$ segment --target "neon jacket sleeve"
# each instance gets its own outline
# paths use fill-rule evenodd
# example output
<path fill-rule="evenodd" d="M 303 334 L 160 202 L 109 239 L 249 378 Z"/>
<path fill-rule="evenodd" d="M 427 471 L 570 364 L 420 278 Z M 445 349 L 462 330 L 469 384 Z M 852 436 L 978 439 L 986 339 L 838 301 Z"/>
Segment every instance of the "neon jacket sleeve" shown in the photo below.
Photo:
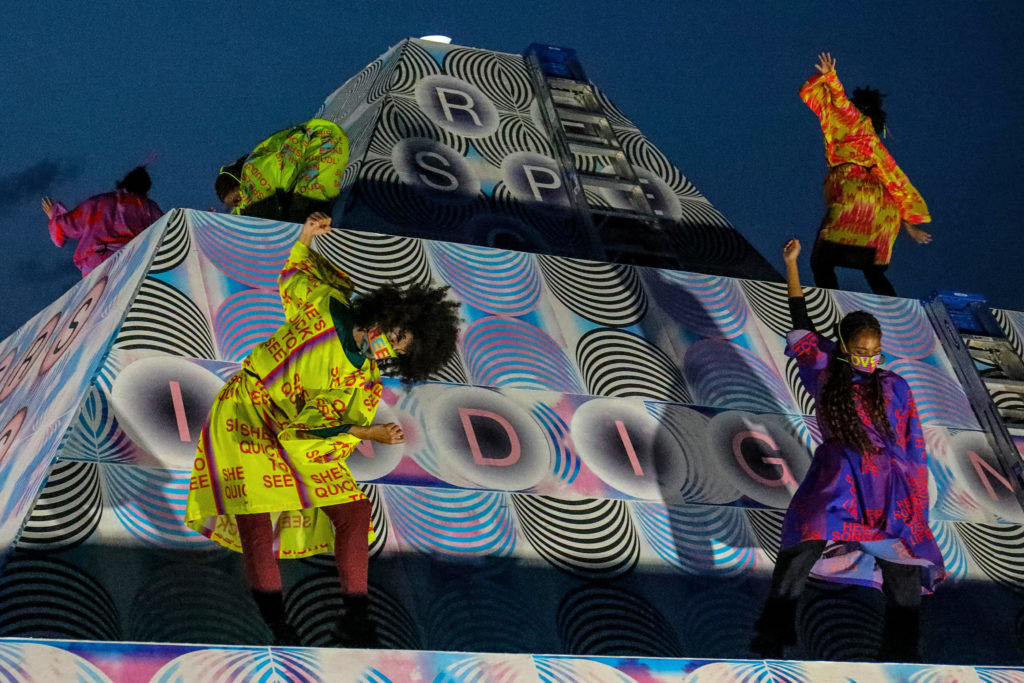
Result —
<path fill-rule="evenodd" d="M 835 350 L 834 342 L 816 333 L 805 330 L 793 330 L 787 334 L 787 344 L 785 350 L 785 356 L 796 359 L 799 377 L 806 390 L 813 396 L 817 396 L 820 372 L 826 368 Z"/>
<path fill-rule="evenodd" d="M 347 275 L 339 271 L 325 258 L 297 240 L 278 278 L 279 290 L 286 317 L 289 318 L 301 312 L 307 304 L 314 304 L 333 294 L 347 303 L 354 290 L 354 285 Z"/>
<path fill-rule="evenodd" d="M 372 424 L 378 407 L 383 387 L 379 380 L 367 383 L 365 389 L 354 394 L 326 391 L 311 398 L 293 420 L 284 425 L 278 433 L 278 438 L 288 453 L 304 453 L 311 459 L 337 460 L 347 458 L 362 439 L 349 433 L 351 426 L 368 426 Z M 351 404 L 346 403 L 343 396 L 350 397 Z"/>

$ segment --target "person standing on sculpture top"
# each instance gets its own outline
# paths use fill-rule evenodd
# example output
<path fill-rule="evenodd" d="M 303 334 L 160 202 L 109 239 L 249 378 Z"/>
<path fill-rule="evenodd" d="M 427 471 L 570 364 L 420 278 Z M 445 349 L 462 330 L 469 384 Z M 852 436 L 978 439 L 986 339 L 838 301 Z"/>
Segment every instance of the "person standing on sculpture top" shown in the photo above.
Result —
<path fill-rule="evenodd" d="M 851 311 L 837 324 L 838 343 L 818 332 L 808 314 L 797 267 L 800 243 L 791 239 L 784 247 L 792 331 L 787 334 L 785 355 L 794 359 L 802 385 L 813 398 L 822 444 L 815 450 L 810 467 L 794 495 L 783 521 L 779 550 L 768 598 L 756 626 L 750 650 L 765 658 L 781 658 L 785 647 L 796 642 L 795 619 L 798 600 L 810 574 L 828 581 L 880 587 L 887 598 L 880 656 L 885 661 L 917 661 L 921 591 L 930 592 L 947 576 L 941 552 L 929 526 L 928 455 L 916 404 L 906 379 L 883 368 L 882 331 L 877 318 L 864 311 Z"/>
<path fill-rule="evenodd" d="M 54 244 L 61 248 L 69 238 L 78 242 L 73 261 L 84 277 L 162 216 L 163 212 L 155 202 L 147 197 L 152 183 L 149 175 L 144 166 L 138 166 L 117 183 L 116 191 L 92 196 L 69 212 L 62 204 L 49 197 L 42 198 L 42 207 L 49 219 L 49 234 Z"/>
<path fill-rule="evenodd" d="M 811 256 L 811 266 L 816 286 L 837 290 L 836 266 L 862 270 L 873 293 L 894 296 L 895 290 L 885 274 L 890 262 L 894 243 L 901 226 L 914 241 L 920 244 L 930 244 L 932 235 L 916 226 L 931 220 L 926 204 L 878 137 L 886 134 L 886 114 L 882 107 L 883 93 L 869 87 L 856 89 L 852 98 L 848 99 L 835 71 L 836 62 L 829 53 L 821 53 L 816 72 L 800 89 L 800 96 L 819 119 L 824 136 L 826 160 L 829 168 L 824 184 L 826 211 Z"/>

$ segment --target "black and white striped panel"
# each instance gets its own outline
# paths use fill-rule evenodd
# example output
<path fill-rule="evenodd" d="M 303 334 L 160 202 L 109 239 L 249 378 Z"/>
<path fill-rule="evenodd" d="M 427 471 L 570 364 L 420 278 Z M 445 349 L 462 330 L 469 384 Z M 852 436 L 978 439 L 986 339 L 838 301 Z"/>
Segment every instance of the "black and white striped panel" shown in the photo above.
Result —
<path fill-rule="evenodd" d="M 17 544 L 18 550 L 41 551 L 55 551 L 69 549 L 83 542 L 96 530 L 103 512 L 103 504 L 97 464 L 84 462 L 60 462 L 53 467 L 26 523 Z"/>
<path fill-rule="evenodd" d="M 544 496 L 512 494 L 513 504 L 523 532 L 536 552 L 552 565 L 571 574 L 587 578 L 613 578 L 631 572 L 639 560 L 639 537 L 625 502 L 620 500 L 602 499 L 567 500 Z"/>
<path fill-rule="evenodd" d="M 749 508 L 744 510 L 758 543 L 761 549 L 766 553 L 773 563 L 777 561 L 777 557 L 780 546 L 782 529 L 785 512 L 780 510 L 760 509 Z"/>
<path fill-rule="evenodd" d="M 588 241 L 581 222 L 572 212 L 553 209 L 547 205 L 521 201 L 514 196 L 502 180 L 493 188 L 489 203 L 490 212 L 512 217 L 536 230 L 545 244 L 546 248 L 534 250 L 570 254 L 586 253 Z M 485 220 L 492 221 L 494 216 L 485 216 Z"/>
<path fill-rule="evenodd" d="M 658 348 L 642 337 L 618 329 L 596 329 L 588 332 L 579 339 L 576 349 L 577 363 L 590 394 L 598 396 L 633 397 L 680 403 L 692 402 L 684 380 L 673 360 Z"/>
<path fill-rule="evenodd" d="M 396 92 L 408 95 L 413 95 L 417 81 L 427 76 L 442 73 L 441 68 L 428 51 L 409 39 L 403 43 L 400 55 L 388 85 L 388 90 L 392 93 Z"/>
<path fill-rule="evenodd" d="M 488 200 L 482 196 L 473 198 L 469 202 L 449 203 L 442 197 L 431 198 L 402 182 L 390 159 L 367 159 L 356 187 L 367 208 L 386 222 L 404 228 L 404 232 L 413 236 L 428 236 L 435 239 L 440 235 L 460 236 L 464 227 L 473 217 L 485 212 Z"/>
<path fill-rule="evenodd" d="M 577 315 L 600 325 L 623 327 L 637 323 L 646 315 L 648 303 L 645 291 L 635 269 L 627 265 L 602 263 L 562 257 L 555 257 L 540 255 L 539 261 L 546 283 L 559 301 Z"/>
<path fill-rule="evenodd" d="M 137 592 L 132 597 L 126 621 L 125 639 L 147 642 L 268 644 L 271 637 L 252 600 L 239 577 L 210 566 L 191 564 L 167 564 L 148 576 Z"/>
<path fill-rule="evenodd" d="M 783 336 L 793 329 L 789 310 L 787 289 L 785 284 L 764 282 L 749 280 L 738 280 L 751 307 L 758 319 L 776 334 Z M 842 318 L 842 313 L 830 291 L 826 289 L 811 288 L 804 291 L 808 314 L 815 326 L 823 334 L 829 335 Z"/>
<path fill-rule="evenodd" d="M 89 640 L 122 640 L 119 613 L 114 601 L 103 585 L 90 575 L 67 563 L 53 558 L 18 554 L 7 563 L 0 579 L 0 636 L 74 639 Z"/>
<path fill-rule="evenodd" d="M 753 596 L 761 593 L 761 588 L 745 577 L 737 577 L 729 581 L 715 581 L 684 597 L 686 602 L 680 604 L 699 605 L 699 609 L 686 609 L 676 616 L 682 623 L 679 627 L 689 652 L 700 652 L 703 659 L 734 658 L 740 653 L 746 652 L 751 638 L 752 625 L 758 617 L 761 605 Z M 729 677 L 729 681 L 737 683 L 742 679 Z"/>
<path fill-rule="evenodd" d="M 369 148 L 370 153 L 389 158 L 395 145 L 400 141 L 411 138 L 422 138 L 440 142 L 464 156 L 469 148 L 469 142 L 464 138 L 439 127 L 419 107 L 415 100 L 404 97 L 390 97 L 382 103 Z"/>
<path fill-rule="evenodd" d="M 682 657 L 679 640 L 665 617 L 652 605 L 639 595 L 633 594 L 621 587 L 598 584 L 588 584 L 569 592 L 559 605 L 556 620 L 563 651 L 567 654 L 590 655 L 623 655 L 669 657 Z"/>
<path fill-rule="evenodd" d="M 319 118 L 328 117 L 343 127 L 349 116 L 363 105 L 375 101 L 371 89 L 375 82 L 379 77 L 385 62 L 386 56 L 382 56 L 372 62 L 359 72 L 350 78 L 341 86 L 328 96 L 317 115 Z"/>
<path fill-rule="evenodd" d="M 339 628 L 344 618 L 344 608 L 337 570 L 333 567 L 302 579 L 286 593 L 286 612 L 289 623 L 294 624 L 299 634 L 304 645 L 323 647 L 352 645 L 339 641 Z M 422 649 L 421 639 L 415 622 L 401 602 L 372 582 L 369 587 L 370 604 L 369 609 L 370 618 L 376 628 L 380 646 L 392 649 Z"/>
<path fill-rule="evenodd" d="M 605 117 L 613 128 L 637 129 L 636 127 L 614 103 L 601 91 L 596 88 L 594 88 L 598 100 L 603 111 Z"/>
<path fill-rule="evenodd" d="M 677 226 L 668 230 L 669 239 L 675 251 L 688 267 L 699 272 L 707 268 L 722 267 L 735 267 L 743 263 L 747 257 L 750 247 L 743 237 L 730 226 L 724 223 L 724 218 L 712 207 L 705 203 L 681 203 L 682 218 Z"/>
<path fill-rule="evenodd" d="M 171 285 L 154 278 L 146 277 L 131 306 L 115 341 L 114 348 L 126 350 L 152 350 L 176 356 L 215 359 L 216 355 L 211 326 L 205 313 L 183 293 Z"/>
<path fill-rule="evenodd" d="M 883 615 L 871 606 L 853 599 L 850 590 L 832 589 L 813 592 L 798 616 L 797 624 L 800 641 L 810 653 L 812 659 L 839 661 L 868 661 L 876 658 L 881 644 L 883 625 Z"/>
<path fill-rule="evenodd" d="M 553 156 L 553 150 L 545 134 L 535 126 L 531 120 L 521 115 L 499 112 L 496 132 L 489 136 L 473 140 L 474 147 L 488 163 L 500 168 L 505 158 L 514 153 L 524 151 L 535 152 L 549 157 Z"/>
<path fill-rule="evenodd" d="M 972 558 L 989 578 L 1018 592 L 1024 592 L 1024 525 L 1014 524 L 993 525 L 976 523 L 956 522 L 954 527 Z"/>
<path fill-rule="evenodd" d="M 631 164 L 647 170 L 664 180 L 678 197 L 692 199 L 703 199 L 703 195 L 696 188 L 668 159 L 665 155 L 646 138 L 639 130 L 634 129 L 618 130 L 614 131 L 622 145 L 624 153 Z"/>
<path fill-rule="evenodd" d="M 1019 329 L 1014 323 L 1014 319 L 1018 320 L 1020 325 L 1024 326 L 1024 313 L 1013 311 L 1008 311 L 1001 309 L 991 309 L 992 312 L 1018 357 L 1024 358 L 1024 329 Z"/>
<path fill-rule="evenodd" d="M 184 261 L 192 247 L 192 243 L 185 211 L 178 209 L 173 209 L 168 215 L 168 221 L 163 234 L 162 241 L 150 264 L 149 273 L 159 273 L 174 269 Z"/>
<path fill-rule="evenodd" d="M 464 385 L 469 384 L 468 374 L 465 367 L 464 363 L 459 355 L 455 355 L 435 374 L 430 376 L 430 380 L 441 382 Z"/>
<path fill-rule="evenodd" d="M 788 388 L 798 404 L 801 414 L 806 415 L 812 415 L 815 411 L 815 402 L 813 398 L 803 385 L 799 377 L 799 369 L 795 358 L 786 358 L 785 371 L 785 376 Z"/>
<path fill-rule="evenodd" d="M 422 623 L 426 637 L 425 645 L 428 649 L 469 652 L 513 652 L 536 651 L 529 649 L 537 643 L 533 631 L 539 627 L 530 601 L 516 591 L 510 590 L 506 582 L 475 575 L 455 577 L 437 589 L 433 589 L 425 605 L 425 617 Z"/>
<path fill-rule="evenodd" d="M 369 291 L 389 282 L 400 286 L 410 284 L 428 284 L 432 282 L 432 271 L 421 240 L 405 237 L 337 230 L 317 239 L 316 248 L 334 264 L 351 277 L 358 291 Z"/>
<path fill-rule="evenodd" d="M 470 48 L 454 47 L 446 54 L 443 61 L 444 70 L 450 75 L 466 81 L 477 87 L 492 100 L 496 107 L 508 111 L 527 111 L 534 97 L 530 74 L 521 57 Z"/>

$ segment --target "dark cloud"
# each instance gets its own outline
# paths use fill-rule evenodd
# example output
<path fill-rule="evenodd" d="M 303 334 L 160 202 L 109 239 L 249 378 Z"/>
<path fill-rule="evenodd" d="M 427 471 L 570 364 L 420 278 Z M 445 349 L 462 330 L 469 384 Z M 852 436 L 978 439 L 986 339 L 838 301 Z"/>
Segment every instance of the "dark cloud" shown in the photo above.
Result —
<path fill-rule="evenodd" d="M 57 183 L 74 179 L 80 175 L 82 169 L 76 164 L 67 160 L 45 159 L 19 171 L 0 177 L 0 213 L 4 213 L 21 202 L 47 194 Z"/>

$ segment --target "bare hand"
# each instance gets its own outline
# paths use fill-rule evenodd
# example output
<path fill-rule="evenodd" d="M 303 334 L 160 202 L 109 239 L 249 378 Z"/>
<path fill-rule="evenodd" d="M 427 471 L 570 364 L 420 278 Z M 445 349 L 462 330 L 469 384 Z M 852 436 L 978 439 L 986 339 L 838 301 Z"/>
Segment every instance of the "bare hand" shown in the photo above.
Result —
<path fill-rule="evenodd" d="M 43 197 L 41 202 L 43 211 L 45 212 L 48 217 L 52 217 L 53 208 L 54 202 L 51 197 Z"/>
<path fill-rule="evenodd" d="M 815 66 L 819 73 L 826 74 L 835 70 L 836 62 L 832 57 L 830 53 L 825 52 L 818 55 L 819 62 Z"/>
<path fill-rule="evenodd" d="M 799 239 L 790 239 L 784 244 L 783 251 L 784 261 L 788 264 L 796 264 L 799 255 L 801 251 L 801 245 Z"/>
<path fill-rule="evenodd" d="M 404 435 L 403 431 L 399 425 L 395 423 L 388 423 L 386 424 L 377 424 L 369 427 L 366 438 L 385 444 L 395 444 L 404 442 Z"/>
<path fill-rule="evenodd" d="M 912 239 L 919 244 L 930 244 L 932 241 L 932 237 L 930 233 L 911 224 L 905 222 L 904 226 L 905 230 Z"/>
<path fill-rule="evenodd" d="M 331 218 L 322 212 L 315 212 L 306 219 L 299 237 L 299 241 L 308 246 L 310 245 L 313 237 L 326 234 L 332 229 L 331 222 Z"/>

